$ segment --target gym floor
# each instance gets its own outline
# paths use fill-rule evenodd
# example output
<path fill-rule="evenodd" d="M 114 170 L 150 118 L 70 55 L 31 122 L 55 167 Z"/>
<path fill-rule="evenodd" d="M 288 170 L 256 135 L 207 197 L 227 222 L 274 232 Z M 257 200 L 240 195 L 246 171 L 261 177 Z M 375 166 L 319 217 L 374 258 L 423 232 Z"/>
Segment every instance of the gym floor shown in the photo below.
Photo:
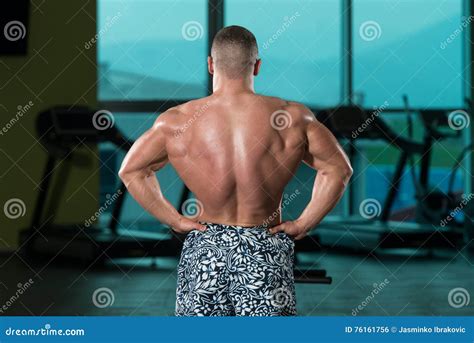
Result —
<path fill-rule="evenodd" d="M 415 315 L 438 316 L 462 316 L 474 314 L 474 309 L 471 305 L 456 309 L 448 303 L 448 291 L 459 287 L 474 289 L 473 264 L 461 250 L 457 254 L 435 259 L 429 257 L 389 257 L 324 253 L 303 253 L 301 259 L 306 262 L 317 261 L 324 264 L 333 279 L 332 285 L 316 284 L 297 284 L 298 313 L 303 316 L 354 315 L 406 316 Z M 13 294 L 17 288 L 18 280 L 34 279 L 34 286 L 26 290 L 20 299 L 12 304 L 5 313 L 9 315 L 111 315 L 136 316 L 145 315 L 172 316 L 174 311 L 177 259 L 167 259 L 115 260 L 107 266 L 96 268 L 72 268 L 67 265 L 28 262 L 20 255 L 1 258 L 0 263 L 3 275 L 0 295 Z M 92 301 L 93 292 L 102 287 L 113 289 L 113 305 L 102 308 L 95 306 Z M 380 290 L 375 294 L 374 289 Z"/>

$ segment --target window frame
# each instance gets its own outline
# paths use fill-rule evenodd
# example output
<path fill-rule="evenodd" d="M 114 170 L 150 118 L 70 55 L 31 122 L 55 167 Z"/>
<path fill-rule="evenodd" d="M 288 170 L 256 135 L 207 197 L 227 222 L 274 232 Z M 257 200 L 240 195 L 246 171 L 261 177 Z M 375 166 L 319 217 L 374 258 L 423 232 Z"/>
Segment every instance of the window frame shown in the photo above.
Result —
<path fill-rule="evenodd" d="M 343 27 L 341 31 L 342 35 L 340 45 L 342 61 L 341 80 L 341 105 L 350 105 L 354 96 L 353 87 L 354 87 L 353 56 L 353 5 L 355 0 L 339 0 L 341 3 L 341 18 Z M 102 101 L 98 100 L 99 107 L 114 112 L 146 112 L 155 113 L 165 111 L 171 107 L 193 100 L 192 99 L 168 99 L 146 100 L 106 100 Z M 224 27 L 225 9 L 225 0 L 208 0 L 207 16 L 208 24 L 208 36 L 207 51 L 210 52 L 213 37 L 220 29 Z M 462 94 L 470 97 L 469 88 L 470 71 L 466 68 L 467 63 L 470 59 L 470 49 L 467 49 L 468 39 L 468 35 L 465 29 L 462 34 L 463 42 L 462 47 L 464 83 L 462 81 Z M 468 16 L 470 12 L 469 0 L 462 0 L 463 12 L 464 16 Z M 403 112 L 404 108 L 389 108 L 383 111 L 388 114 L 399 112 Z M 208 74 L 208 94 L 212 94 L 212 77 Z M 442 110 L 450 111 L 459 110 L 459 108 L 442 108 Z M 316 112 L 322 109 L 311 107 L 312 112 Z M 423 108 L 412 108 L 416 112 Z"/>

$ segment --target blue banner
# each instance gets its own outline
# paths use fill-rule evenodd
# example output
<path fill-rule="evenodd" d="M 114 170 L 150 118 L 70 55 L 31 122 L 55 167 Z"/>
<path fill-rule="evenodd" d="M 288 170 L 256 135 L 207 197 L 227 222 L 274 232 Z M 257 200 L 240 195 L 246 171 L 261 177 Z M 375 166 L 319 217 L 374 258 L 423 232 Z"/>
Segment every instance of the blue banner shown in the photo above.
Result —
<path fill-rule="evenodd" d="M 0 342 L 155 342 L 289 342 L 365 342 L 418 342 L 463 342 L 470 343 L 474 342 L 474 317 L 289 317 L 258 318 L 240 317 L 189 318 L 179 317 L 0 317 Z"/>

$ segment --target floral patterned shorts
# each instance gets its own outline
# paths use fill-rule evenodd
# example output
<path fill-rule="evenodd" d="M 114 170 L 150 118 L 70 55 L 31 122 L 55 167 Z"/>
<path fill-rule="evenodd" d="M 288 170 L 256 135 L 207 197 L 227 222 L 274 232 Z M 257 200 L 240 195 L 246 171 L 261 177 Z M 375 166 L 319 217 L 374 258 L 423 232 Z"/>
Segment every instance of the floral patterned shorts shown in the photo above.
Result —
<path fill-rule="evenodd" d="M 191 231 L 186 237 L 178 267 L 178 277 L 176 297 L 176 316 L 285 316 L 296 315 L 296 305 L 293 270 L 294 256 L 294 242 L 286 233 L 270 234 L 264 226 L 250 227 L 233 226 L 204 223 L 208 229 L 203 232 L 196 230 Z"/>

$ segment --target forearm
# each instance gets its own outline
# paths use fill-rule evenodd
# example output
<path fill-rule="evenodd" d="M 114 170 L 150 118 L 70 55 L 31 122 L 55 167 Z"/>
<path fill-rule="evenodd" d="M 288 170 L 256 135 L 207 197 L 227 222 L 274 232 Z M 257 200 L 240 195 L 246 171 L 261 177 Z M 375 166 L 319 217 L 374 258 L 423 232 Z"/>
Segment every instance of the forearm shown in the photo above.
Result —
<path fill-rule="evenodd" d="M 314 183 L 311 200 L 310 201 L 300 216 L 297 220 L 300 223 L 308 230 L 312 229 L 319 224 L 322 220 L 336 205 L 343 195 L 350 177 L 350 173 L 328 173 L 318 172 Z"/>
<path fill-rule="evenodd" d="M 155 173 L 147 173 L 136 172 L 134 173 L 122 174 L 121 178 L 124 182 L 129 192 L 136 201 L 148 212 L 162 223 L 174 227 L 178 224 L 181 216 L 168 200 L 163 195 Z"/>

